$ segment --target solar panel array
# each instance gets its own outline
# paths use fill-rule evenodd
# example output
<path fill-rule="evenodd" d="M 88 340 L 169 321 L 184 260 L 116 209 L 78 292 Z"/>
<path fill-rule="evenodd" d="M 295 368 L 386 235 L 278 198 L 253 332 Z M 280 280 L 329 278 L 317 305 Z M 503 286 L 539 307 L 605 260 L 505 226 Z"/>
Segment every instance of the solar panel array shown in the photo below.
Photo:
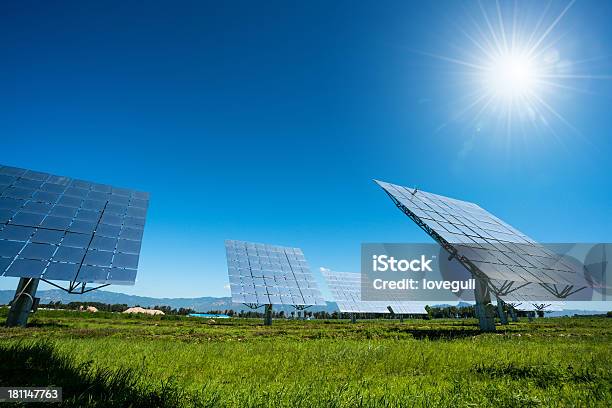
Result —
<path fill-rule="evenodd" d="M 414 218 L 424 224 L 440 238 L 448 243 L 456 250 L 458 255 L 466 258 L 491 280 L 553 284 L 574 285 L 577 279 L 576 270 L 557 255 L 514 228 L 475 204 L 380 181 L 376 181 L 393 199 L 398 204 Z"/>
<path fill-rule="evenodd" d="M 8 166 L 0 166 L 0 273 L 4 276 L 40 278 L 50 280 L 123 284 L 134 284 L 136 275 L 149 197 L 148 193 L 141 192 Z"/>
<path fill-rule="evenodd" d="M 238 303 L 262 305 L 269 304 L 275 304 L 299 306 L 312 305 L 326 305 L 301 249 L 240 241 L 228 240 L 225 243 L 232 301 Z"/>
<path fill-rule="evenodd" d="M 358 273 L 323 270 L 322 273 L 327 283 L 333 298 L 341 312 L 354 313 L 380 313 L 385 314 L 390 312 L 387 307 L 391 306 L 395 314 L 426 314 L 425 304 L 417 302 L 401 301 L 395 299 L 391 299 L 383 301 L 361 301 L 361 294 L 362 289 L 361 282 L 361 275 Z"/>

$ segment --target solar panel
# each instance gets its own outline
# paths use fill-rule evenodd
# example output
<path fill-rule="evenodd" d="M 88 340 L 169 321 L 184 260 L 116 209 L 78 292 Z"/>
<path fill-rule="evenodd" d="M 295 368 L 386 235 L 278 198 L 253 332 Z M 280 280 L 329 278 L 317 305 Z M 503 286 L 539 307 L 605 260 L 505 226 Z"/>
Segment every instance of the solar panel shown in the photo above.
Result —
<path fill-rule="evenodd" d="M 396 299 L 391 299 L 383 301 L 361 301 L 361 275 L 358 273 L 322 270 L 322 275 L 324 276 L 333 298 L 341 312 L 354 313 L 379 313 L 383 314 L 390 313 L 388 306 L 392 307 L 394 313 L 399 314 L 426 314 L 425 304 L 418 302 L 404 301 L 400 301 Z"/>
<path fill-rule="evenodd" d="M 550 291 L 555 292 L 554 285 L 572 286 L 577 284 L 578 276 L 574 267 L 563 259 L 527 236 L 475 204 L 380 181 L 376 181 L 387 193 L 399 208 L 445 248 L 469 265 L 471 270 L 482 277 L 486 277 L 491 285 L 498 289 L 494 291 L 503 298 L 504 294 L 527 283 L 536 283 L 549 287 Z"/>
<path fill-rule="evenodd" d="M 7 166 L 0 166 L 0 272 L 1 276 L 39 278 L 49 281 L 56 280 L 83 283 L 119 284 L 132 285 L 135 281 L 149 198 L 150 194 L 76 179 Z"/>
<path fill-rule="evenodd" d="M 239 303 L 259 305 L 276 304 L 297 306 L 326 305 L 301 249 L 240 241 L 229 240 L 225 241 L 228 270 L 233 303 Z"/>

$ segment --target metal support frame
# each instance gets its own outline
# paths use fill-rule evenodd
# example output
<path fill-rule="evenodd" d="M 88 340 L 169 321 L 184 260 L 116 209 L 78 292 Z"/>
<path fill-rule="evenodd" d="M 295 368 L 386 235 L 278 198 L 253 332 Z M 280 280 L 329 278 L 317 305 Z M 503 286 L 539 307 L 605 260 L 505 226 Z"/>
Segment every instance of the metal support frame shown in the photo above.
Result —
<path fill-rule="evenodd" d="M 537 312 L 540 312 L 542 312 L 542 316 L 544 316 L 545 310 L 546 308 L 551 306 L 553 304 L 547 304 L 543 303 L 539 304 L 532 303 L 536 310 L 536 311 L 538 311 L 533 313 L 536 313 L 536 318 L 537 316 Z"/>
<path fill-rule="evenodd" d="M 255 310 L 263 306 L 265 307 L 264 312 L 264 318 L 263 322 L 265 326 L 271 326 L 272 324 L 272 316 L 273 308 L 272 304 L 266 304 L 262 305 L 254 303 L 244 303 L 244 305 L 253 310 Z"/>
<path fill-rule="evenodd" d="M 10 309 L 7 317 L 6 324 L 7 327 L 14 327 L 18 326 L 25 327 L 27 323 L 30 314 L 35 303 L 35 295 L 39 282 L 39 278 L 26 278 L 22 277 L 19 281 L 14 298 L 11 303 Z"/>
<path fill-rule="evenodd" d="M 501 324 L 504 325 L 508 325 L 508 320 L 507 315 L 504 309 L 504 302 L 500 297 L 496 297 L 497 307 L 500 320 Z"/>
<path fill-rule="evenodd" d="M 574 290 L 574 285 L 561 285 L 546 283 L 527 282 L 521 284 L 511 281 L 504 281 L 501 286 L 497 287 L 490 280 L 488 284 L 496 296 L 506 296 L 526 286 L 536 284 L 545 289 L 549 293 L 558 298 L 563 299 L 580 291 L 587 288 L 587 286 L 583 286 Z"/>
<path fill-rule="evenodd" d="M 515 309 L 513 307 L 510 311 L 511 319 L 512 317 L 512 322 L 518 322 L 518 316 Z"/>
<path fill-rule="evenodd" d="M 45 279 L 39 279 L 46 283 L 64 291 L 71 294 L 82 294 L 90 292 L 111 285 L 109 284 L 102 284 L 99 286 L 91 288 L 86 288 L 86 282 L 71 281 L 68 288 L 65 288 L 52 282 Z"/>
<path fill-rule="evenodd" d="M 558 298 L 562 298 L 563 299 L 580 291 L 587 288 L 587 286 L 580 287 L 574 290 L 574 285 L 562 285 L 543 283 L 538 284 L 553 295 Z M 558 287 L 560 285 L 561 289 Z"/>
<path fill-rule="evenodd" d="M 533 305 L 536 309 L 538 311 L 543 311 L 548 307 L 552 306 L 552 304 L 550 302 L 549 304 L 543 303 L 538 303 L 540 304 L 533 303 Z"/>
<path fill-rule="evenodd" d="M 490 312 L 487 306 L 491 304 L 490 292 L 485 281 L 476 278 L 476 284 L 475 293 L 476 303 L 475 308 L 476 314 L 479 320 L 479 327 L 482 332 L 495 332 L 495 323 L 494 316 Z"/>
<path fill-rule="evenodd" d="M 404 319 L 404 314 L 401 313 L 397 315 L 390 304 L 388 307 L 387 305 L 387 309 L 391 314 L 391 318 L 393 319 L 397 316 L 399 317 L 400 323 L 403 323 Z"/>
<path fill-rule="evenodd" d="M 43 278 L 25 278 L 21 277 L 19 282 L 14 299 L 11 303 L 11 307 L 7 319 L 6 325 L 10 327 L 18 326 L 25 327 L 30 313 L 34 311 L 32 309 L 37 303 L 34 296 L 38 287 L 39 282 L 42 281 L 48 284 L 71 294 L 83 294 L 111 285 L 109 284 L 102 284 L 95 287 L 87 288 L 87 282 L 70 281 L 68 288 L 63 287 L 55 283 Z"/>
<path fill-rule="evenodd" d="M 516 307 L 520 306 L 521 303 L 507 303 L 510 307 L 509 309 L 510 315 L 512 319 L 512 322 L 518 322 L 518 316 L 516 312 Z"/>
<path fill-rule="evenodd" d="M 272 324 L 272 304 L 267 304 L 265 305 L 264 320 L 264 325 L 267 326 L 271 326 Z"/>
<path fill-rule="evenodd" d="M 313 305 L 292 305 L 298 312 L 298 320 L 306 320 L 306 316 L 305 311 L 306 309 L 311 307 Z M 300 316 L 300 312 L 303 312 L 301 318 Z"/>

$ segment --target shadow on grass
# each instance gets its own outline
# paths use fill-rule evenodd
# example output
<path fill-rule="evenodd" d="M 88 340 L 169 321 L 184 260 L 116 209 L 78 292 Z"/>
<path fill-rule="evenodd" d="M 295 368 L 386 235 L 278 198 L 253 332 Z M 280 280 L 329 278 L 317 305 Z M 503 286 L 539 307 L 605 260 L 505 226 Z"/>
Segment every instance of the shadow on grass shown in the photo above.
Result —
<path fill-rule="evenodd" d="M 70 407 L 134 407 L 174 407 L 182 405 L 185 396 L 173 382 L 160 383 L 156 386 L 148 385 L 144 374 L 130 369 L 109 370 L 91 367 L 91 362 L 79 364 L 68 356 L 57 353 L 51 345 L 44 343 L 27 344 L 19 343 L 11 346 L 1 345 L 0 351 L 3 361 L 0 365 L 0 386 L 54 386 L 63 388 L 63 403 L 59 406 Z M 12 406 L 27 406 L 22 404 Z"/>
<path fill-rule="evenodd" d="M 479 330 L 477 326 L 466 326 L 466 328 L 448 328 L 434 329 L 432 328 L 396 327 L 391 330 L 397 333 L 404 333 L 411 334 L 414 339 L 421 340 L 447 340 L 460 339 L 477 336 L 485 334 Z M 506 330 L 498 328 L 494 333 L 497 334 L 507 334 Z"/>
<path fill-rule="evenodd" d="M 589 368 L 574 369 L 571 365 L 554 364 L 548 365 L 519 365 L 513 362 L 505 364 L 490 365 L 482 364 L 478 364 L 471 369 L 476 373 L 480 374 L 488 378 L 499 379 L 505 377 L 516 379 L 527 379 L 533 381 L 535 385 L 541 388 L 547 388 L 551 386 L 556 386 L 568 383 L 587 383 L 602 388 L 609 387 L 610 382 L 610 378 L 609 374 L 600 370 Z"/>
<path fill-rule="evenodd" d="M 30 328 L 65 328 L 70 326 L 67 324 L 60 323 L 54 322 L 48 321 L 50 322 L 42 322 L 34 320 L 29 322 L 28 321 L 27 327 Z"/>
<path fill-rule="evenodd" d="M 473 330 L 457 329 L 458 330 L 450 329 L 435 330 L 433 329 L 405 329 L 401 332 L 410 333 L 414 339 L 421 340 L 447 340 L 460 339 L 464 338 L 477 336 L 483 333 L 477 330 Z"/>

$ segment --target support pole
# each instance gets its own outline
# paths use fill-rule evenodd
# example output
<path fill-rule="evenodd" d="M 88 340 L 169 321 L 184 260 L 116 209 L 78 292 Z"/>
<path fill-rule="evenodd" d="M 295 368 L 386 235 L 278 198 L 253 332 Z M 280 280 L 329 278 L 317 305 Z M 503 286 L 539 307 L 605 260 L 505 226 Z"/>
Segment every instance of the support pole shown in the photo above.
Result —
<path fill-rule="evenodd" d="M 495 321 L 493 316 L 489 312 L 486 306 L 491 303 L 490 294 L 485 281 L 480 279 L 476 279 L 475 297 L 476 301 L 475 311 L 479 321 L 479 327 L 482 332 L 495 332 Z"/>
<path fill-rule="evenodd" d="M 533 321 L 535 314 L 535 312 L 533 311 L 529 311 L 528 314 L 528 319 L 530 322 Z"/>
<path fill-rule="evenodd" d="M 351 324 L 352 323 L 356 323 L 356 317 L 354 313 L 350 313 Z"/>
<path fill-rule="evenodd" d="M 401 324 L 402 323 L 404 322 L 404 316 L 403 314 L 399 314 L 399 318 Z"/>
<path fill-rule="evenodd" d="M 504 309 L 504 304 L 503 300 L 498 297 L 496 297 L 497 305 L 498 312 L 501 324 L 504 325 L 508 325 L 508 319 L 506 313 Z"/>
<path fill-rule="evenodd" d="M 34 297 L 39 283 L 39 279 L 33 278 L 24 278 L 20 278 L 18 286 L 7 317 L 6 326 L 9 327 L 13 327 L 18 326 L 25 327 L 34 303 Z"/>
<path fill-rule="evenodd" d="M 267 326 L 271 326 L 272 324 L 272 304 L 267 304 L 266 306 L 265 304 L 264 321 L 264 325 Z"/>
<path fill-rule="evenodd" d="M 518 317 L 516 311 L 514 307 L 513 306 L 510 310 L 511 317 L 513 322 L 518 322 Z"/>

